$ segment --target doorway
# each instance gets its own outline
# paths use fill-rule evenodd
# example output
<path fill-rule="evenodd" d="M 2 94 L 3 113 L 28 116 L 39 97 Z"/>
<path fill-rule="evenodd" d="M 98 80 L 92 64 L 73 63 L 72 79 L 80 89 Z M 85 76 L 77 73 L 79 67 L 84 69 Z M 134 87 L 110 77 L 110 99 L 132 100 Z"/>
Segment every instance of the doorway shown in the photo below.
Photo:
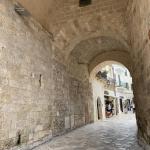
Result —
<path fill-rule="evenodd" d="M 102 119 L 102 103 L 100 97 L 98 97 L 97 100 L 97 112 L 98 120 Z"/>
<path fill-rule="evenodd" d="M 123 102 L 121 98 L 120 100 L 120 109 L 122 113 L 123 111 Z"/>

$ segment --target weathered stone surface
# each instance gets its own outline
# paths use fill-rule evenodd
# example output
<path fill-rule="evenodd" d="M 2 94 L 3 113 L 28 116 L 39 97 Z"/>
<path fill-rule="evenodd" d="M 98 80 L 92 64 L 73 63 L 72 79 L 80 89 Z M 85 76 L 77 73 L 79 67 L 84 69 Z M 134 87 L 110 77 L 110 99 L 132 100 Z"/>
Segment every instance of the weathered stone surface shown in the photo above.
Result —
<path fill-rule="evenodd" d="M 134 61 L 133 69 L 134 71 L 133 77 L 134 83 L 134 89 L 135 99 L 137 114 L 137 121 L 139 128 L 139 136 L 145 141 L 149 144 L 150 144 L 150 137 L 149 132 L 150 128 L 149 119 L 149 109 L 150 105 L 149 100 L 149 77 L 150 69 L 149 71 L 150 57 L 149 48 L 150 44 L 149 39 L 149 33 L 150 23 L 149 25 L 150 20 L 149 16 L 150 12 L 150 1 L 146 0 L 143 1 L 137 0 L 134 1 L 129 3 L 128 10 L 129 18 L 128 16 L 129 21 L 128 25 L 129 25 L 132 49 L 132 57 Z"/>
<path fill-rule="evenodd" d="M 0 149 L 4 149 L 24 143 L 27 145 L 37 141 L 48 136 L 48 139 L 89 123 L 94 121 L 93 91 L 91 82 L 89 80 L 91 74 L 99 64 L 105 61 L 117 61 L 128 67 L 133 77 L 135 99 L 137 114 L 137 121 L 139 129 L 139 135 L 146 143 L 150 144 L 150 125 L 149 110 L 150 70 L 150 56 L 149 49 L 150 45 L 149 38 L 149 24 L 150 4 L 148 0 L 135 0 L 131 1 L 125 0 L 93 0 L 92 5 L 80 8 L 77 0 L 55 0 L 57 1 L 47 0 L 42 1 L 40 0 L 20 0 L 21 4 L 26 7 L 33 17 L 39 21 L 40 25 L 30 16 L 21 16 L 16 13 L 12 1 L 8 0 L 1 0 L 0 3 L 0 92 Z M 49 32 L 45 31 L 44 28 L 48 30 Z"/>
<path fill-rule="evenodd" d="M 88 125 L 70 133 L 66 135 L 56 138 L 53 140 L 34 149 L 35 150 L 44 150 L 42 149 L 51 150 L 59 150 L 57 149 L 64 150 L 142 150 L 142 149 L 138 144 L 136 136 L 137 129 L 136 125 L 135 116 L 133 115 L 129 115 L 125 116 L 121 116 L 121 118 L 118 118 L 118 117 L 99 122 L 94 124 Z"/>
<path fill-rule="evenodd" d="M 81 81 L 70 76 L 68 72 L 67 66 L 59 62 L 57 56 L 53 50 L 49 35 L 37 22 L 30 17 L 23 17 L 18 15 L 14 10 L 13 4 L 7 0 L 1 0 L 0 5 L 2 10 L 0 13 L 1 22 L 0 31 L 0 70 L 0 115 L 1 113 L 0 122 L 0 149 L 4 149 L 21 144 L 34 142 L 49 135 L 50 137 L 61 134 L 67 131 L 90 122 L 90 117 L 85 123 L 85 103 L 87 103 L 90 98 L 89 94 L 86 90 L 90 86 Z"/>

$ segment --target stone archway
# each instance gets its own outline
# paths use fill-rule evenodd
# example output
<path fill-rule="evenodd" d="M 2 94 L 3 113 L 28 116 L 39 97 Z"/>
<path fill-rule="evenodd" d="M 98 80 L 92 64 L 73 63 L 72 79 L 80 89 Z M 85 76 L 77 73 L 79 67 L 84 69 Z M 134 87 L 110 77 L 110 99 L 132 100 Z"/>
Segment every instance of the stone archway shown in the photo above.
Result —
<path fill-rule="evenodd" d="M 129 47 L 126 46 L 122 41 L 112 37 L 106 36 L 99 36 L 90 38 L 90 35 L 88 39 L 87 37 L 87 40 L 84 40 L 77 44 L 71 51 L 68 58 L 68 71 L 70 75 L 75 77 L 77 79 L 83 84 L 88 83 L 90 86 L 88 90 L 92 90 L 93 86 L 91 80 L 92 80 L 92 76 L 94 76 L 96 71 L 98 70 L 100 66 L 98 66 L 106 61 L 110 61 L 110 63 L 114 61 L 124 65 L 125 66 L 130 70 L 130 71 L 132 75 L 132 69 L 133 63 L 130 55 Z M 91 119 L 96 121 L 97 119 L 95 110 L 97 110 L 97 101 L 95 102 L 93 106 L 93 101 L 92 99 L 97 99 L 98 94 L 94 94 L 94 98 L 91 97 L 89 100 L 89 111 L 92 116 Z M 103 113 L 106 111 L 102 109 Z M 97 85 L 95 83 L 95 89 Z M 98 92 L 99 91 L 95 92 L 98 93 Z"/>
<path fill-rule="evenodd" d="M 107 60 L 117 61 L 123 64 L 129 69 L 132 74 L 134 82 L 134 91 L 136 100 L 137 112 L 137 121 L 139 128 L 139 135 L 145 139 L 149 144 L 150 130 L 150 121 L 149 114 L 150 110 L 149 99 L 150 83 L 149 38 L 149 12 L 150 4 L 148 0 L 137 0 L 128 2 L 128 0 L 113 0 L 105 2 L 104 0 L 95 0 L 91 6 L 84 8 L 78 8 L 78 1 L 72 0 L 68 1 L 38 0 L 28 1 L 20 0 L 21 4 L 40 22 L 41 26 L 30 16 L 21 16 L 16 13 L 14 9 L 14 4 L 9 0 L 2 0 L 0 4 L 1 11 L 0 13 L 1 19 L 0 32 L 1 39 L 0 44 L 1 70 L 0 74 L 1 78 L 1 115 L 0 121 L 7 127 L 2 126 L 1 137 L 0 147 L 8 146 L 15 146 L 15 142 L 18 137 L 16 133 L 21 130 L 21 136 L 26 138 L 21 142 L 25 142 L 37 141 L 47 135 L 48 133 L 54 136 L 66 132 L 94 121 L 93 113 L 94 113 L 93 107 L 92 90 L 90 80 L 90 74 L 95 67 L 97 68 L 99 64 Z M 42 74 L 42 78 L 42 87 L 39 83 Z"/>

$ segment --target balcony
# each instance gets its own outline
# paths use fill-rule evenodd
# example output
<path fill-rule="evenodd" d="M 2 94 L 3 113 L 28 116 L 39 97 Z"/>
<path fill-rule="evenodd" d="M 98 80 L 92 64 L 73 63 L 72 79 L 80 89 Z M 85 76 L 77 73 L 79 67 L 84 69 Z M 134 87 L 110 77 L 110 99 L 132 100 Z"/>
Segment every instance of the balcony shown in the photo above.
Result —
<path fill-rule="evenodd" d="M 101 72 L 100 70 L 96 75 L 96 76 L 98 79 L 106 81 L 107 85 L 111 85 L 115 86 L 116 80 L 107 76 L 107 72 L 105 71 Z"/>

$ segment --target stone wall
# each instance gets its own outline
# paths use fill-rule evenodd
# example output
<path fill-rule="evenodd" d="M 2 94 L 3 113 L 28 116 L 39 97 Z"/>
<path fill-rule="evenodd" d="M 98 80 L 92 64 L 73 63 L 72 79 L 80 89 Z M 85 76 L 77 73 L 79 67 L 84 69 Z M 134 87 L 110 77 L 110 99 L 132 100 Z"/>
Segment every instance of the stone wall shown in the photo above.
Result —
<path fill-rule="evenodd" d="M 77 0 L 48 0 L 40 1 L 42 0 L 32 0 L 32 2 L 29 0 L 16 0 L 19 2 L 25 7 L 42 26 L 50 32 L 53 39 L 53 48 L 58 49 L 68 57 L 75 46 L 82 41 L 92 38 L 102 37 L 106 37 L 115 39 L 121 41 L 126 48 L 128 47 L 128 32 L 125 18 L 124 18 L 128 1 L 129 0 L 92 0 L 92 4 L 88 6 L 84 7 L 79 7 L 79 1 Z"/>
<path fill-rule="evenodd" d="M 0 149 L 4 149 L 25 143 L 32 143 L 44 137 L 48 136 L 50 137 L 61 134 L 67 131 L 86 124 L 92 121 L 90 114 L 93 106 L 89 106 L 91 102 L 91 88 L 88 80 L 82 81 L 78 79 L 73 75 L 69 75 L 68 66 L 62 63 L 63 61 L 61 53 L 54 51 L 51 45 L 51 40 L 49 34 L 35 21 L 30 17 L 23 17 L 18 15 L 14 10 L 13 4 L 8 0 L 1 0 L 0 5 L 0 67 L 1 65 L 0 74 Z"/>
<path fill-rule="evenodd" d="M 82 80 L 85 76 L 84 77 L 85 73 L 83 69 L 76 65 L 75 61 L 70 60 L 70 65 L 66 66 L 61 64 L 56 61 L 55 60 L 54 75 L 53 79 L 54 81 L 54 87 L 53 91 L 54 95 L 54 108 L 53 112 L 55 117 L 54 118 L 55 120 L 53 125 L 54 129 L 54 135 L 59 135 L 65 132 L 76 128 L 84 125 L 93 121 L 92 112 L 92 99 L 91 86 L 89 82 L 89 80 Z M 80 74 L 75 73 L 80 71 Z"/>
<path fill-rule="evenodd" d="M 50 123 L 52 120 L 52 111 L 53 97 L 51 97 L 53 90 L 53 79 L 52 81 L 53 75 L 52 58 L 50 46 L 51 46 L 49 38 L 47 33 L 36 23 L 30 18 L 23 19 L 15 13 L 14 9 L 11 3 L 4 0 L 0 2 L 0 6 L 1 10 L 0 15 L 1 20 L 0 21 L 0 63 L 1 67 L 0 72 L 0 113 L 1 117 L 0 118 L 0 148 L 12 146 L 30 141 L 35 141 L 42 137 L 47 135 L 52 134 L 52 128 L 50 127 Z"/>
<path fill-rule="evenodd" d="M 83 120 L 81 123 L 75 125 L 75 127 L 78 126 L 89 123 L 94 121 L 94 116 L 93 112 L 94 112 L 93 100 L 92 85 L 89 81 L 89 76 L 88 65 L 86 64 L 80 64 L 74 56 L 70 55 L 68 62 L 68 72 L 70 76 L 70 85 L 69 89 L 71 105 L 72 105 L 73 111 L 71 111 L 71 114 L 74 113 L 76 117 L 77 115 L 80 117 L 82 116 Z M 79 118 L 79 122 L 81 119 L 81 118 Z M 81 113 L 78 113 L 80 112 L 81 110 Z M 79 108 L 80 110 L 77 109 Z M 81 115 L 79 114 L 83 114 Z M 77 122 L 77 119 L 76 120 Z"/>
<path fill-rule="evenodd" d="M 139 133 L 139 137 L 143 139 L 147 142 L 146 143 L 150 144 L 150 119 L 149 115 L 150 109 L 149 94 L 150 88 L 150 54 L 149 50 L 150 46 L 150 15 L 149 17 L 150 11 L 150 1 L 148 0 L 142 0 L 144 1 L 139 0 L 135 0 L 130 2 L 131 3 L 128 8 L 129 18 L 129 28 L 131 32 L 131 40 L 132 50 L 133 48 L 132 56 L 134 63 L 133 71 L 134 73 L 133 81 L 134 85 L 134 93 L 135 97 L 137 121 L 138 125 Z"/>
<path fill-rule="evenodd" d="M 124 57 L 123 62 L 131 62 L 131 66 L 133 73 L 134 91 L 137 114 L 137 119 L 139 130 L 139 136 L 143 138 L 146 142 L 150 144 L 150 119 L 149 115 L 150 109 L 149 99 L 150 73 L 150 55 L 149 51 L 150 43 L 150 21 L 149 14 L 150 2 L 147 0 L 137 0 L 129 1 L 128 6 L 127 14 L 125 12 L 127 1 L 122 0 L 119 4 L 117 0 L 112 0 L 105 2 L 101 1 L 97 4 L 98 0 L 93 1 L 93 5 L 83 8 L 79 8 L 76 2 L 72 1 L 65 3 L 67 7 L 62 6 L 57 15 L 62 18 L 53 20 L 53 24 L 49 24 L 49 20 L 41 20 L 43 15 L 39 19 L 35 13 L 34 17 L 50 31 L 53 31 L 53 34 L 48 33 L 30 16 L 26 17 L 20 16 L 14 11 L 14 7 L 10 0 L 0 0 L 0 7 L 0 71 L 0 149 L 4 149 L 25 143 L 32 143 L 46 136 L 50 138 L 54 136 L 59 135 L 88 123 L 93 122 L 94 118 L 93 112 L 92 87 L 89 81 L 89 70 L 95 67 L 103 57 L 113 60 L 118 61 Z M 103 51 L 97 51 L 97 47 L 102 47 L 102 42 L 106 50 L 116 54 L 109 57 L 104 57 Z M 74 15 L 79 12 L 78 16 L 72 16 L 69 10 L 74 7 Z M 49 9 L 46 13 L 53 15 Z M 118 53 L 124 50 L 125 55 Z M 92 52 L 95 44 L 95 54 Z M 88 51 L 86 46 L 92 46 Z M 66 15 L 61 14 L 65 10 Z M 127 15 L 126 20 L 123 16 Z M 132 61 L 129 59 L 131 54 Z M 90 64 L 93 59 L 92 66 Z M 77 44 L 81 45 L 79 48 Z M 107 43 L 109 43 L 109 48 Z"/>

